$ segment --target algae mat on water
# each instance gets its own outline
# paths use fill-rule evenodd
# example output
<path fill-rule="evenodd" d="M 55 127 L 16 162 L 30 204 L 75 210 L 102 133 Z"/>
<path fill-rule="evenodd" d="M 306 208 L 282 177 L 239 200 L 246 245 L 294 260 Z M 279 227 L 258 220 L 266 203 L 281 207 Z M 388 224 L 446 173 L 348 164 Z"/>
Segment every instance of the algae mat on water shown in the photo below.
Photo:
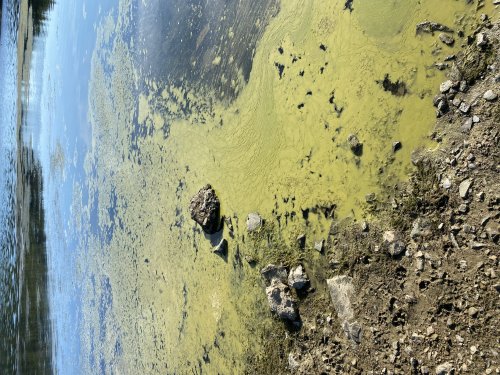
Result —
<path fill-rule="evenodd" d="M 98 29 L 98 38 L 92 60 L 92 77 L 89 93 L 92 145 L 86 158 L 89 204 L 82 203 L 82 186 L 75 186 L 74 202 L 75 214 L 82 217 L 80 230 L 89 234 L 81 245 L 81 265 L 85 298 L 82 355 L 87 367 L 99 366 L 121 373 L 243 373 L 247 357 L 266 357 L 261 348 L 265 330 L 274 327 L 257 269 L 245 262 L 245 254 L 263 260 L 273 258 L 274 246 L 268 247 L 265 239 L 246 236 L 244 221 L 248 212 L 259 211 L 275 233 L 268 238 L 282 238 L 276 258 L 294 256 L 293 235 L 304 230 L 310 239 L 323 237 L 330 224 L 319 207 L 336 207 L 336 216 L 362 218 L 365 195 L 372 192 L 383 196 L 382 185 L 405 177 L 411 150 L 422 144 L 433 123 L 432 99 L 435 88 L 445 75 L 433 65 L 455 51 L 440 42 L 437 35 L 415 35 L 416 23 L 428 19 L 468 32 L 476 14 L 475 5 L 466 5 L 464 1 L 354 1 L 352 12 L 344 9 L 344 2 L 283 0 L 277 13 L 263 6 L 262 14 L 255 13 L 247 21 L 253 27 L 215 26 L 213 16 L 208 23 L 187 21 L 188 35 L 194 42 L 190 47 L 206 49 L 198 54 L 203 64 L 186 59 L 185 63 L 206 73 L 162 78 L 140 64 L 161 59 L 141 59 L 139 54 L 152 53 L 133 31 L 141 19 L 130 3 L 124 0 Z M 213 184 L 221 201 L 223 214 L 233 217 L 236 237 L 230 240 L 227 260 L 212 254 L 213 238 L 206 238 L 188 217 L 189 198 L 207 182 Z M 353 155 L 346 138 L 353 132 L 363 144 L 362 156 Z M 383 89 L 385 82 L 399 83 L 396 95 Z M 238 39 L 245 32 L 257 32 L 260 40 Z M 400 141 L 404 147 L 394 155 L 392 150 L 393 141 Z M 303 258 L 319 258 L 307 245 Z M 220 15 L 221 24 L 229 17 L 243 18 L 230 13 Z M 212 29 L 219 37 L 208 36 L 209 46 L 202 45 Z M 203 8 L 195 11 L 203 17 Z M 223 72 L 231 66 L 231 75 Z"/>

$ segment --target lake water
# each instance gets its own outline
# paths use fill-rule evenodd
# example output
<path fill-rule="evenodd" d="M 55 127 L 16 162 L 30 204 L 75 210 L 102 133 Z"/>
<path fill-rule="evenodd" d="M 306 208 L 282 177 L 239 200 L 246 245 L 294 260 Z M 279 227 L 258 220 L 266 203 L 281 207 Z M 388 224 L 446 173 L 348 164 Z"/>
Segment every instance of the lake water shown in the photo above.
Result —
<path fill-rule="evenodd" d="M 0 58 L 1 157 L 0 218 L 1 225 L 0 284 L 1 324 L 0 368 L 6 373 L 199 374 L 250 372 L 252 364 L 266 357 L 263 344 L 271 331 L 282 328 L 269 311 L 259 270 L 269 261 L 304 262 L 319 293 L 322 289 L 322 256 L 312 249 L 315 241 L 326 238 L 332 217 L 366 219 L 366 194 L 373 193 L 386 200 L 384 187 L 404 179 L 410 167 L 409 156 L 413 148 L 431 146 L 426 139 L 434 124 L 432 98 L 445 73 L 434 66 L 457 51 L 464 40 L 459 38 L 452 48 L 441 43 L 436 35 L 415 35 L 415 25 L 428 18 L 469 34 L 481 12 L 499 17 L 490 1 L 477 11 L 475 2 L 432 0 L 418 1 L 354 0 L 352 12 L 344 9 L 344 1 L 258 0 L 249 2 L 130 0 L 34 2 L 10 0 L 2 3 Z M 189 200 L 205 183 L 212 183 L 220 199 L 222 213 L 233 220 L 234 235 L 225 232 L 206 237 L 189 217 Z M 257 211 L 266 219 L 265 236 L 248 236 L 245 226 L 246 214 Z M 220 258 L 210 251 L 221 235 L 229 241 L 228 258 Z M 362 156 L 353 155 L 346 140 L 352 132 L 364 143 Z M 383 78 L 404 83 L 397 95 L 383 89 Z M 294 244 L 298 233 L 307 233 L 306 251 L 300 252 Z M 395 140 L 404 146 L 396 154 L 391 150 Z"/>

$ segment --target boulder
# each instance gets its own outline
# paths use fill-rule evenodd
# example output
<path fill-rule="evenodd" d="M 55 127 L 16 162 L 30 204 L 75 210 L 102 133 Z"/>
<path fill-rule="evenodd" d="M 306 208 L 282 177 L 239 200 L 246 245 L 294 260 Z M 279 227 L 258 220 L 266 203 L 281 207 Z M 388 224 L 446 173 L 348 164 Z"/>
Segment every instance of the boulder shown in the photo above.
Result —
<path fill-rule="evenodd" d="M 206 233 L 211 234 L 215 233 L 220 230 L 220 204 L 219 200 L 210 184 L 208 184 L 201 189 L 199 191 L 191 200 L 189 208 L 191 218 L 199 224 Z"/>
<path fill-rule="evenodd" d="M 252 232 L 257 230 L 261 228 L 262 226 L 262 219 L 258 213 L 249 213 L 247 217 L 246 223 L 248 232 Z"/>
<path fill-rule="evenodd" d="M 299 315 L 296 304 L 295 300 L 291 296 L 289 287 L 279 280 L 279 279 L 275 278 L 271 281 L 271 285 L 266 288 L 266 292 L 270 309 L 280 318 L 287 321 L 294 322 L 299 319 Z"/>
<path fill-rule="evenodd" d="M 302 266 L 302 264 L 291 270 L 289 275 L 288 278 L 288 284 L 290 287 L 298 290 L 303 288 L 308 284 L 309 280 Z"/>

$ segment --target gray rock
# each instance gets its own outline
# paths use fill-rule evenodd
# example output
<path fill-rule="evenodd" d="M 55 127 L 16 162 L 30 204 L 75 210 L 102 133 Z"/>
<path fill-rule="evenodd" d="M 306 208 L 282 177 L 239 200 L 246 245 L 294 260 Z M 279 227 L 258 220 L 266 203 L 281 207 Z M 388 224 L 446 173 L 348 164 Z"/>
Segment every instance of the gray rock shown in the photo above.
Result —
<path fill-rule="evenodd" d="M 189 208 L 191 218 L 199 224 L 206 233 L 211 234 L 217 232 L 220 228 L 220 203 L 211 185 L 208 184 L 202 188 L 191 200 Z"/>
<path fill-rule="evenodd" d="M 484 93 L 483 98 L 488 101 L 493 101 L 497 99 L 498 95 L 492 90 L 488 90 Z"/>
<path fill-rule="evenodd" d="M 261 274 L 267 282 L 271 282 L 273 279 L 277 279 L 286 284 L 288 276 L 287 271 L 285 267 L 281 265 L 277 266 L 273 264 L 269 264 L 261 270 Z"/>
<path fill-rule="evenodd" d="M 351 321 L 354 317 L 354 313 L 351 306 L 351 299 L 354 293 L 354 287 L 352 283 L 352 278 L 343 274 L 342 276 L 336 276 L 332 278 L 327 280 L 327 284 L 330 294 L 333 305 L 335 309 L 340 320 L 345 321 Z"/>
<path fill-rule="evenodd" d="M 449 80 L 448 80 L 441 83 L 440 88 L 440 92 L 443 93 L 443 94 L 448 92 L 454 85 L 453 81 Z"/>
<path fill-rule="evenodd" d="M 296 240 L 298 245 L 300 249 L 304 249 L 305 248 L 306 240 L 306 235 L 304 234 L 300 234 L 297 238 Z"/>
<path fill-rule="evenodd" d="M 488 39 L 485 33 L 478 33 L 476 37 L 476 45 L 479 47 L 483 47 L 487 45 L 488 43 Z"/>
<path fill-rule="evenodd" d="M 469 104 L 466 102 L 462 102 L 459 107 L 459 109 L 462 113 L 467 114 L 470 110 L 470 104 Z"/>
<path fill-rule="evenodd" d="M 446 32 L 448 33 L 452 33 L 453 31 L 452 29 L 444 25 L 440 24 L 436 22 L 429 21 L 425 21 L 416 25 L 416 32 L 417 34 L 428 33 L 432 33 L 436 31 Z"/>
<path fill-rule="evenodd" d="M 432 233 L 432 222 L 429 220 L 425 218 L 417 218 L 413 223 L 412 229 L 410 235 L 410 237 L 414 240 L 424 239 L 430 237 Z"/>
<path fill-rule="evenodd" d="M 349 323 L 348 321 L 344 321 L 343 324 L 343 329 L 348 339 L 349 339 L 356 343 L 356 344 L 360 344 L 362 336 L 362 328 L 357 322 Z"/>
<path fill-rule="evenodd" d="M 299 363 L 295 358 L 295 356 L 291 353 L 289 353 L 288 360 L 288 366 L 290 370 L 295 371 L 299 368 L 300 364 Z"/>
<path fill-rule="evenodd" d="M 224 256 L 227 255 L 228 248 L 228 244 L 227 240 L 223 238 L 218 245 L 214 247 L 212 251 L 216 254 L 220 256 Z"/>
<path fill-rule="evenodd" d="M 460 196 L 462 199 L 466 199 L 469 193 L 470 188 L 472 184 L 472 180 L 471 179 L 467 179 L 463 181 L 462 181 L 459 186 L 459 192 Z"/>
<path fill-rule="evenodd" d="M 279 318 L 293 322 L 298 320 L 299 316 L 295 300 L 292 297 L 290 293 L 289 287 L 279 280 L 275 278 L 271 281 L 271 285 L 266 288 L 266 292 L 269 304 L 271 311 L 275 313 Z"/>
<path fill-rule="evenodd" d="M 249 213 L 246 222 L 248 232 L 252 232 L 257 230 L 261 228 L 262 226 L 262 219 L 258 213 Z"/>
<path fill-rule="evenodd" d="M 315 250 L 321 253 L 323 252 L 324 246 L 324 241 L 322 238 L 320 241 L 316 241 L 314 247 Z"/>
<path fill-rule="evenodd" d="M 475 114 L 472 118 L 473 123 L 478 123 L 480 122 L 480 118 L 476 115 Z"/>
<path fill-rule="evenodd" d="M 363 146 L 356 135 L 352 134 L 350 134 L 347 139 L 350 148 L 352 152 L 356 155 L 360 156 L 362 153 Z"/>
<path fill-rule="evenodd" d="M 473 124 L 473 119 L 468 117 L 461 127 L 461 131 L 465 133 L 469 133 L 472 128 Z"/>
<path fill-rule="evenodd" d="M 397 141 L 393 142 L 392 146 L 392 150 L 394 153 L 402 149 L 402 143 L 400 141 Z"/>
<path fill-rule="evenodd" d="M 288 284 L 291 288 L 298 289 L 302 289 L 308 284 L 309 280 L 302 266 L 302 264 L 291 270 L 289 275 L 288 278 Z"/>
<path fill-rule="evenodd" d="M 446 362 L 437 366 L 435 370 L 436 375 L 450 375 L 454 370 L 453 366 L 450 362 Z"/>
<path fill-rule="evenodd" d="M 438 35 L 441 42 L 449 46 L 451 46 L 455 43 L 455 39 L 452 36 L 442 33 Z"/>
<path fill-rule="evenodd" d="M 382 245 L 390 255 L 394 257 L 398 256 L 404 253 L 406 249 L 406 245 L 405 244 L 397 233 L 392 230 L 390 230 L 383 233 L 383 241 Z"/>

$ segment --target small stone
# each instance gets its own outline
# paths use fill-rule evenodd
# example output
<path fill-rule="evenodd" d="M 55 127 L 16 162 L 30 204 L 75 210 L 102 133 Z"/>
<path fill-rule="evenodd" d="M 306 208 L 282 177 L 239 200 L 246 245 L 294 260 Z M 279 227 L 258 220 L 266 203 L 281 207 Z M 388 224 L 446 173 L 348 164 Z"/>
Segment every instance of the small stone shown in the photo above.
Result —
<path fill-rule="evenodd" d="M 316 241 L 314 247 L 315 250 L 321 253 L 323 252 L 324 246 L 324 241 L 322 238 L 320 241 Z"/>
<path fill-rule="evenodd" d="M 363 144 L 361 143 L 356 135 L 352 134 L 350 134 L 347 139 L 350 148 L 353 153 L 358 156 L 361 156 L 363 148 Z"/>
<path fill-rule="evenodd" d="M 368 222 L 364 221 L 363 221 L 361 225 L 361 228 L 363 232 L 368 232 L 369 230 L 369 226 Z"/>
<path fill-rule="evenodd" d="M 452 36 L 442 33 L 438 35 L 441 42 L 449 46 L 452 46 L 455 42 L 454 38 Z"/>
<path fill-rule="evenodd" d="M 461 204 L 460 206 L 459 204 L 458 211 L 463 214 L 464 214 L 468 212 L 468 208 L 467 204 Z"/>
<path fill-rule="evenodd" d="M 474 307 L 470 307 L 468 310 L 469 317 L 470 316 L 474 318 L 478 316 L 479 310 L 478 309 Z"/>
<path fill-rule="evenodd" d="M 442 183 L 442 187 L 447 190 L 451 188 L 452 184 L 449 178 L 447 178 L 447 177 L 443 179 Z"/>
<path fill-rule="evenodd" d="M 448 361 L 437 366 L 435 371 L 436 375 L 451 375 L 453 370 L 453 365 L 450 363 Z"/>
<path fill-rule="evenodd" d="M 427 336 L 430 336 L 435 333 L 434 327 L 433 326 L 429 326 L 426 331 Z"/>
<path fill-rule="evenodd" d="M 489 42 L 488 41 L 487 37 L 485 33 L 478 33 L 476 37 L 476 45 L 479 47 L 487 46 L 485 45 Z"/>
<path fill-rule="evenodd" d="M 209 234 L 213 234 L 220 230 L 220 202 L 214 190 L 209 183 L 201 189 L 198 192 L 191 200 L 189 208 L 191 218 L 202 227 L 205 232 Z"/>
<path fill-rule="evenodd" d="M 465 133 L 469 133 L 472 128 L 473 124 L 473 119 L 468 117 L 461 127 L 461 131 Z"/>
<path fill-rule="evenodd" d="M 480 118 L 476 115 L 475 114 L 472 118 L 473 123 L 478 123 L 480 122 Z"/>
<path fill-rule="evenodd" d="M 213 253 L 218 255 L 221 256 L 226 256 L 227 254 L 228 248 L 228 244 L 227 240 L 223 238 L 219 243 L 219 244 L 212 249 Z"/>
<path fill-rule="evenodd" d="M 395 231 L 392 230 L 384 232 L 383 237 L 383 244 L 384 248 L 386 248 L 390 255 L 394 257 L 402 254 L 406 250 L 406 246 L 402 240 L 400 240 L 399 235 Z"/>
<path fill-rule="evenodd" d="M 470 110 L 470 104 L 469 104 L 466 102 L 462 102 L 459 107 L 459 109 L 462 113 L 467 114 Z"/>
<path fill-rule="evenodd" d="M 302 266 L 302 264 L 291 270 L 289 275 L 288 278 L 288 285 L 292 288 L 297 289 L 301 289 L 305 287 L 308 283 L 309 281 L 307 275 L 304 270 Z"/>
<path fill-rule="evenodd" d="M 488 90 L 484 93 L 483 98 L 488 101 L 493 101 L 497 99 L 498 95 L 492 90 Z"/>
<path fill-rule="evenodd" d="M 392 150 L 394 153 L 402 149 L 402 143 L 400 141 L 397 141 L 393 142 L 392 146 Z"/>
<path fill-rule="evenodd" d="M 464 93 L 468 91 L 469 87 L 467 83 L 467 81 L 463 80 L 465 81 L 461 81 L 459 87 L 459 91 Z"/>
<path fill-rule="evenodd" d="M 249 213 L 246 222 L 248 232 L 252 232 L 257 230 L 261 228 L 262 226 L 262 219 L 258 213 Z"/>
<path fill-rule="evenodd" d="M 454 85 L 452 81 L 450 80 L 448 80 L 441 83 L 440 88 L 440 92 L 443 93 L 443 94 L 448 92 Z"/>
<path fill-rule="evenodd" d="M 376 197 L 375 193 L 370 193 L 365 195 L 365 201 L 370 204 L 372 204 L 376 202 Z"/>
<path fill-rule="evenodd" d="M 226 217 L 225 216 L 224 221 L 230 233 L 232 233 L 234 232 L 234 228 L 233 226 L 231 217 Z"/>
<path fill-rule="evenodd" d="M 459 107 L 462 102 L 462 100 L 456 97 L 456 99 L 455 97 L 452 101 L 452 103 L 455 107 Z"/>
<path fill-rule="evenodd" d="M 296 371 L 299 367 L 300 365 L 292 353 L 289 353 L 288 360 L 288 367 L 291 369 L 289 370 Z"/>
<path fill-rule="evenodd" d="M 469 193 L 469 190 L 472 184 L 472 180 L 471 179 L 467 179 L 463 181 L 462 181 L 459 186 L 459 192 L 460 196 L 462 199 L 466 199 Z"/>
<path fill-rule="evenodd" d="M 306 235 L 304 234 L 300 234 L 296 239 L 297 244 L 301 250 L 305 248 L 306 240 Z"/>

